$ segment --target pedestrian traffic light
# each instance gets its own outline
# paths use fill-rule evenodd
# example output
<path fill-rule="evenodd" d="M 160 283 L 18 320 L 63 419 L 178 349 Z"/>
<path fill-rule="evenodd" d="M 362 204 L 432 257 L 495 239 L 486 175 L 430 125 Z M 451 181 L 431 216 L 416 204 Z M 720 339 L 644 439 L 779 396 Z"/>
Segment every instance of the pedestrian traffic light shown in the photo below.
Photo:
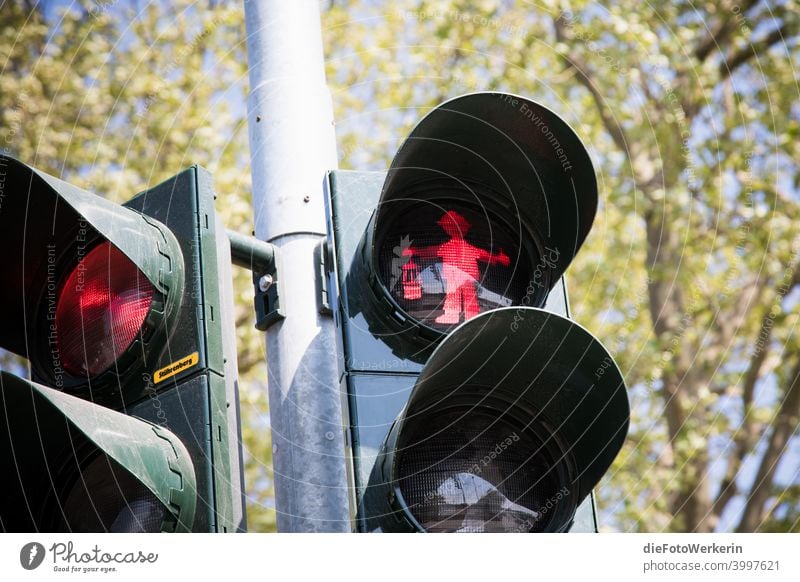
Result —
<path fill-rule="evenodd" d="M 597 183 L 589 155 L 574 131 L 556 114 L 529 99 L 502 93 L 476 93 L 452 99 L 429 111 L 400 146 L 387 174 L 333 171 L 328 178 L 328 246 L 325 254 L 330 302 L 338 330 L 341 382 L 347 413 L 345 422 L 354 494 L 352 501 L 357 531 L 494 532 L 595 531 L 591 492 L 619 451 L 628 429 L 629 409 L 623 377 L 609 354 L 589 332 L 569 320 L 563 274 L 588 234 L 597 208 Z"/>
<path fill-rule="evenodd" d="M 34 169 L 8 156 L 0 156 L 0 238 L 6 257 L 0 296 L 0 348 L 27 358 L 30 380 L 0 372 L 0 472 L 3 476 L 0 531 L 92 532 L 239 531 L 244 529 L 236 361 L 231 313 L 230 256 L 227 239 L 213 209 L 214 194 L 209 174 L 194 166 L 120 206 Z"/>

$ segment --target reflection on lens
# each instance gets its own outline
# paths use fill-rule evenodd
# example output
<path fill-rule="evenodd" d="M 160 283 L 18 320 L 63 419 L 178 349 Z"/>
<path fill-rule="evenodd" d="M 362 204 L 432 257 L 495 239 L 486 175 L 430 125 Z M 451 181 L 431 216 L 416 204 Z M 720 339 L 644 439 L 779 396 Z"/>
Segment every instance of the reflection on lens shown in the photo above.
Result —
<path fill-rule="evenodd" d="M 512 502 L 490 482 L 472 473 L 460 472 L 446 479 L 435 492 L 436 503 L 438 507 L 436 519 L 422 523 L 428 531 L 449 531 L 446 527 L 460 520 L 460 527 L 452 531 L 477 533 L 484 532 L 500 532 L 527 531 L 539 520 L 541 513 Z M 443 530 L 438 518 L 438 514 L 444 514 L 447 523 Z"/>
<path fill-rule="evenodd" d="M 554 460 L 558 458 L 534 435 L 491 413 L 473 410 L 451 410 L 419 423 L 405 446 L 398 453 L 398 477 L 400 490 L 406 503 L 417 521 L 429 532 L 522 532 L 547 531 L 554 514 L 553 507 L 563 497 Z"/>

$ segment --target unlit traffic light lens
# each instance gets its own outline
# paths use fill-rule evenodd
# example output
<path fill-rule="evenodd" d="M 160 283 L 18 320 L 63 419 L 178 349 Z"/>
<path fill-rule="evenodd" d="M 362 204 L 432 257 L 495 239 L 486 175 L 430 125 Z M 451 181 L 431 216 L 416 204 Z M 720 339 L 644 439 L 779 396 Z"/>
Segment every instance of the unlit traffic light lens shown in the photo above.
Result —
<path fill-rule="evenodd" d="M 77 265 L 61 289 L 56 312 L 56 325 L 59 353 L 63 367 L 70 374 L 77 377 L 93 377 L 110 368 L 121 354 L 125 352 L 139 334 L 150 308 L 154 292 L 152 284 L 123 253 L 109 242 L 103 242 L 90 251 Z"/>
<path fill-rule="evenodd" d="M 562 477 L 559 473 L 559 454 L 553 450 L 553 443 L 544 443 L 528 430 L 524 430 L 491 410 L 457 409 L 415 423 L 411 434 L 406 436 L 409 443 L 398 451 L 398 478 L 400 490 L 409 509 L 421 526 L 428 532 L 520 532 L 551 531 L 558 528 L 553 519 L 557 514 L 569 513 L 568 491 L 562 488 Z M 560 512 L 555 510 L 558 503 L 565 503 Z"/>
<path fill-rule="evenodd" d="M 66 531 L 79 532 L 145 533 L 159 533 L 166 514 L 165 508 L 149 490 L 108 456 L 100 454 L 80 473 L 64 501 L 63 510 Z"/>

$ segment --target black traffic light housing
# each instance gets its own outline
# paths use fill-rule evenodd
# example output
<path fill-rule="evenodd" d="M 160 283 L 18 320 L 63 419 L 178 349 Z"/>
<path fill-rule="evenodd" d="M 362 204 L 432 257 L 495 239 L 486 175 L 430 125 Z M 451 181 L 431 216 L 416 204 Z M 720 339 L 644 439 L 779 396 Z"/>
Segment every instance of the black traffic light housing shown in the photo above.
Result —
<path fill-rule="evenodd" d="M 6 282 L 0 291 L 0 347 L 28 358 L 33 383 L 4 373 L 0 378 L 0 471 L 9 476 L 4 486 L 10 493 L 0 504 L 0 530 L 12 531 L 120 531 L 175 531 L 242 531 L 244 522 L 235 348 L 228 305 L 230 295 L 223 271 L 230 252 L 214 211 L 211 178 L 201 167 L 191 168 L 119 206 L 34 169 L 10 157 L 1 156 L 0 168 L 4 173 L 0 239 L 10 258 Z M 162 512 L 160 518 L 120 521 L 111 514 L 149 515 L 155 505 L 141 505 L 131 492 L 143 488 L 156 497 Z M 94 512 L 94 520 L 65 511 L 67 499 L 83 498 L 82 512 Z M 29 437 L 38 433 L 53 442 L 29 456 Z M 96 487 L 87 486 L 89 472 L 99 475 Z M 97 433 L 117 435 L 117 439 L 98 439 Z M 191 515 L 179 509 L 193 505 Z"/>
<path fill-rule="evenodd" d="M 492 250 L 510 246 L 510 277 L 494 277 L 488 264 L 480 281 L 483 292 L 500 296 L 494 300 L 497 308 L 509 304 L 541 306 L 589 233 L 597 205 L 597 186 L 591 161 L 582 143 L 568 125 L 551 111 L 526 99 L 498 93 L 480 93 L 453 99 L 438 106 L 421 119 L 398 150 L 382 186 L 380 200 L 365 233 L 362 255 L 377 302 L 388 302 L 395 310 L 393 320 L 409 331 L 424 338 L 421 343 L 436 339 L 453 327 L 408 315 L 408 303 L 394 293 L 391 258 L 414 222 L 427 222 L 435 232 L 417 229 L 419 237 L 437 242 L 446 237 L 435 220 L 446 211 L 456 211 L 467 219 L 457 225 L 466 238 L 482 239 Z"/>
<path fill-rule="evenodd" d="M 427 530 L 432 531 L 564 531 L 571 525 L 578 503 L 587 498 L 622 446 L 628 427 L 628 401 L 621 375 L 604 347 L 587 330 L 554 313 L 540 309 L 511 307 L 483 313 L 458 326 L 436 349 L 418 378 L 402 412 L 393 424 L 381 450 L 364 501 L 370 525 L 401 531 Z M 460 496 L 461 509 L 442 508 L 434 501 L 451 499 Z M 502 474 L 501 486 L 493 482 L 489 466 Z M 487 507 L 479 505 L 488 496 Z"/>
<path fill-rule="evenodd" d="M 400 147 L 387 175 L 332 171 L 328 184 L 329 251 L 327 256 L 333 309 L 339 331 L 342 391 L 345 395 L 354 492 L 353 504 L 358 531 L 558 531 L 595 529 L 587 496 L 618 452 L 627 431 L 629 413 L 623 378 L 607 351 L 589 333 L 553 311 L 568 315 L 561 277 L 589 232 L 597 206 L 597 183 L 588 153 L 571 128 L 549 109 L 522 97 L 499 93 L 476 93 L 446 101 L 423 118 Z M 491 471 L 480 465 L 492 444 L 504 452 L 491 458 Z M 482 492 L 472 504 L 466 490 Z M 500 446 L 512 433 L 519 438 Z"/>

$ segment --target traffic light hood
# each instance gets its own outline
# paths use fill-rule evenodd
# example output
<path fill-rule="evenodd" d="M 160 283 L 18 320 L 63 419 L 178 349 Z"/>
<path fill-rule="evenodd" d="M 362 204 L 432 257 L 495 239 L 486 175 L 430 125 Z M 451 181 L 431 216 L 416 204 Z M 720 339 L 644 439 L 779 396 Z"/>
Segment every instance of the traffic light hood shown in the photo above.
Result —
<path fill-rule="evenodd" d="M 461 325 L 436 349 L 420 375 L 409 399 L 401 424 L 414 422 L 437 410 L 465 400 L 472 407 L 495 401 L 506 403 L 501 412 L 511 412 L 514 407 L 520 407 L 529 415 L 525 424 L 544 423 L 567 449 L 564 453 L 574 458 L 580 500 L 588 494 L 608 468 L 623 444 L 629 424 L 629 406 L 624 379 L 612 357 L 599 341 L 579 324 L 551 312 L 535 308 L 505 308 L 483 314 Z"/>
<path fill-rule="evenodd" d="M 0 473 L 4 476 L 3 503 L 0 507 L 0 531 L 191 531 L 196 505 L 196 480 L 189 454 L 179 438 L 164 428 L 14 376 L 0 371 Z"/>
<path fill-rule="evenodd" d="M 453 488 L 451 472 L 459 473 L 457 489 L 476 488 L 475 481 L 485 482 L 491 473 L 485 466 L 464 464 L 464 458 L 486 459 L 489 454 L 495 467 L 508 460 L 507 473 L 495 485 L 510 501 L 535 513 L 561 490 L 559 512 L 551 512 L 547 522 L 531 523 L 530 531 L 562 531 L 570 525 L 575 508 L 591 491 L 616 457 L 626 436 L 629 422 L 629 408 L 624 379 L 612 358 L 599 341 L 579 325 L 554 313 L 534 308 L 505 308 L 482 314 L 460 325 L 438 346 L 420 374 L 405 407 L 389 433 L 378 462 L 374 491 L 368 495 L 375 515 L 400 512 L 405 523 L 421 528 L 418 515 L 440 495 L 442 489 Z M 394 508 L 374 511 L 376 498 L 378 504 L 394 499 Z M 381 492 L 380 483 L 393 483 L 394 490 Z"/>
<path fill-rule="evenodd" d="M 81 261 L 100 244 L 107 241 L 127 258 L 152 286 L 153 298 L 143 328 L 154 335 L 163 337 L 180 304 L 184 283 L 183 256 L 175 236 L 159 222 L 136 211 L 120 206 L 37 170 L 4 154 L 0 159 L 0 240 L 5 253 L 4 283 L 0 288 L 0 303 L 4 310 L 4 320 L 0 328 L 0 347 L 35 360 L 35 355 L 52 349 L 47 337 L 54 319 L 60 296 L 68 276 L 75 272 L 77 281 L 81 283 Z M 52 380 L 52 370 L 36 369 L 43 378 Z M 62 334 L 81 334 L 81 329 L 61 329 Z M 83 374 L 82 382 L 93 374 Z M 139 337 L 138 341 L 148 342 L 148 338 Z M 110 267 L 105 266 L 109 280 Z"/>
<path fill-rule="evenodd" d="M 461 201 L 487 216 L 490 222 L 501 221 L 519 239 L 533 238 L 537 247 L 534 253 L 540 257 L 557 253 L 557 260 L 548 262 L 548 291 L 561 276 L 587 236 L 595 216 L 598 195 L 596 177 L 591 160 L 582 142 L 569 125 L 548 108 L 524 97 L 500 92 L 481 92 L 456 97 L 439 105 L 422 118 L 402 144 L 394 157 L 383 186 L 380 200 L 372 227 L 375 233 L 391 228 L 387 226 L 403 215 L 405 209 L 416 203 L 435 205 L 446 211 L 450 202 Z M 373 245 L 380 244 L 375 235 Z"/>

